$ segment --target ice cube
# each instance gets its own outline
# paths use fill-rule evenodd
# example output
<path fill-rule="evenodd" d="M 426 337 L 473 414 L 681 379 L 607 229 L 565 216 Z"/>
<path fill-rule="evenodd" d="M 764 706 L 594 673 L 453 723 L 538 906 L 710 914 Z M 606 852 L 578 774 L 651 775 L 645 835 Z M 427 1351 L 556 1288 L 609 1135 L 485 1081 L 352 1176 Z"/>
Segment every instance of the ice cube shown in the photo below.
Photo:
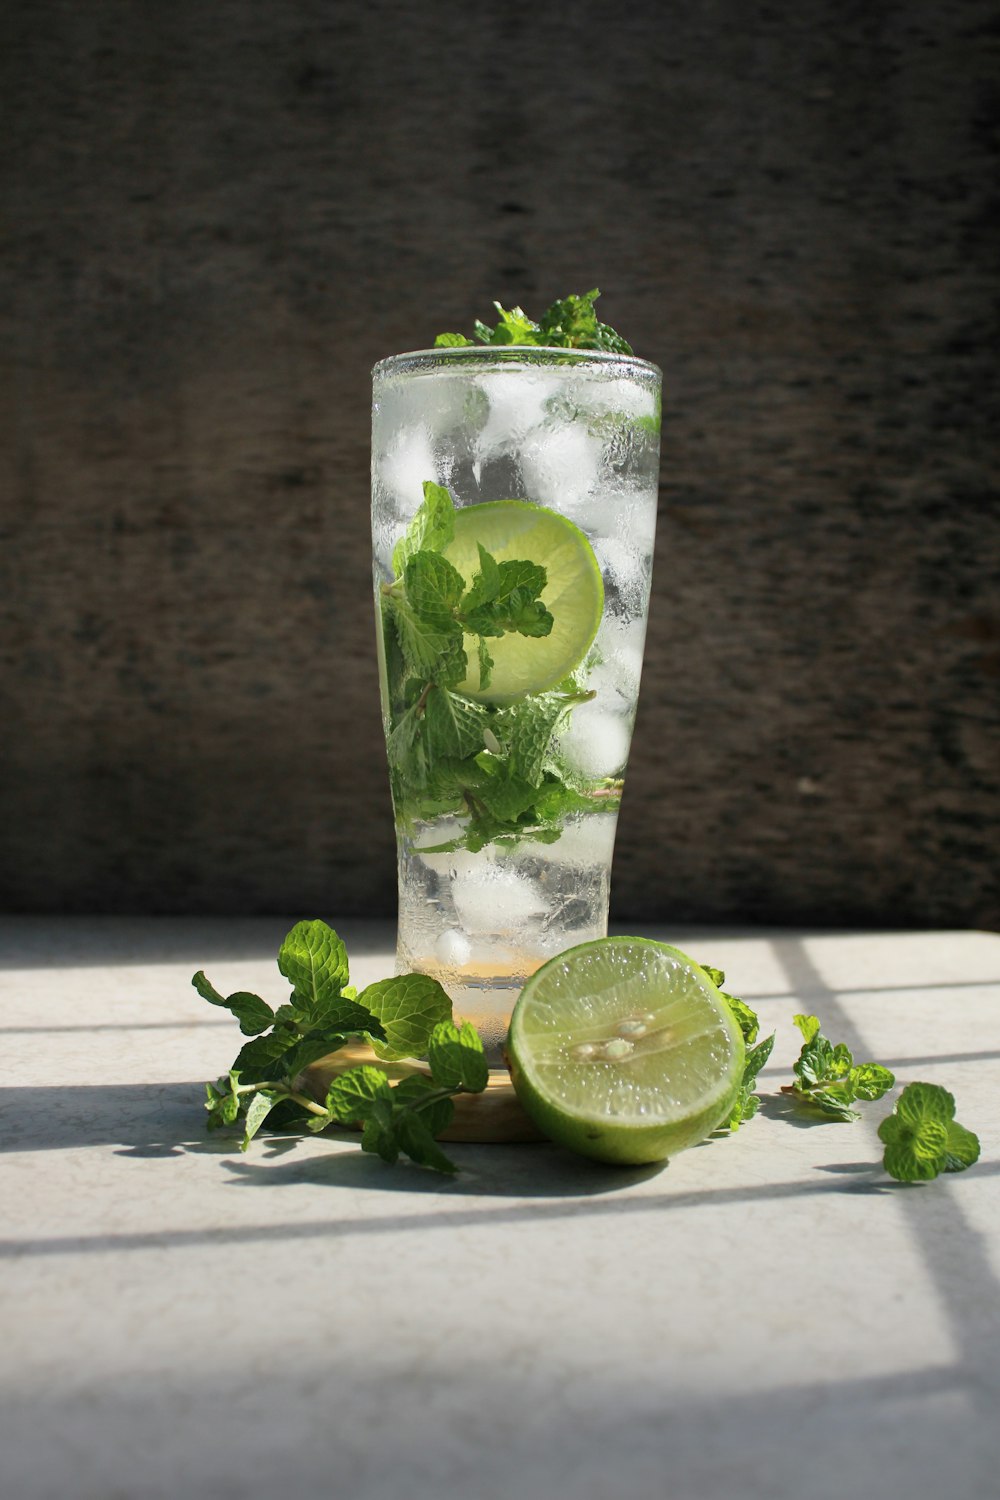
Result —
<path fill-rule="evenodd" d="M 642 667 L 645 632 L 645 622 L 642 618 L 628 623 L 609 614 L 602 622 L 596 644 L 601 659 L 589 670 L 585 687 L 597 693 L 599 706 L 605 706 L 619 697 L 631 712 L 637 696 Z M 617 710 L 623 711 L 620 703 Z"/>
<path fill-rule="evenodd" d="M 564 825 L 559 838 L 551 843 L 524 843 L 522 855 L 523 859 L 560 865 L 610 866 L 613 853 L 617 820 L 615 812 L 595 812 L 582 814 L 570 820 Z"/>
<path fill-rule="evenodd" d="M 594 538 L 594 550 L 600 565 L 607 593 L 613 605 L 616 600 L 618 611 L 634 617 L 643 615 L 648 601 L 653 556 L 618 538 Z"/>
<path fill-rule="evenodd" d="M 628 379 L 606 379 L 599 382 L 589 380 L 581 383 L 573 394 L 580 411 L 597 416 L 612 415 L 622 415 L 635 419 L 656 416 L 656 396 L 653 390 Z"/>
<path fill-rule="evenodd" d="M 423 483 L 428 480 L 437 481 L 438 472 L 430 433 L 425 426 L 400 429 L 391 440 L 388 448 L 378 465 L 379 477 L 396 502 L 400 514 L 409 518 L 423 501 Z"/>
<path fill-rule="evenodd" d="M 465 932 L 471 935 L 500 932 L 543 912 L 546 907 L 545 899 L 535 882 L 520 875 L 513 869 L 501 867 L 481 857 L 471 856 L 472 863 L 463 862 L 453 869 L 451 892 L 457 914 Z"/>
<path fill-rule="evenodd" d="M 458 929 L 446 929 L 438 937 L 435 943 L 435 956 L 447 968 L 458 968 L 468 963 L 472 953 L 472 947 L 467 936 Z"/>
<path fill-rule="evenodd" d="M 559 750 L 569 766 L 581 776 L 596 779 L 617 776 L 623 772 L 627 760 L 630 741 L 630 716 L 608 712 L 599 708 L 596 702 L 576 708 L 566 729 L 559 738 Z"/>
<path fill-rule="evenodd" d="M 521 454 L 521 466 L 527 496 L 534 502 L 556 509 L 589 531 L 596 520 L 604 520 L 609 512 L 603 495 L 595 493 L 601 466 L 602 442 L 581 425 L 537 427 L 525 440 Z"/>
<path fill-rule="evenodd" d="M 513 367 L 506 371 L 496 371 L 481 376 L 479 387 L 487 397 L 488 413 L 485 424 L 479 430 L 475 443 L 477 454 L 482 458 L 517 447 L 529 432 L 544 420 L 544 404 L 555 387 L 552 378 Z"/>

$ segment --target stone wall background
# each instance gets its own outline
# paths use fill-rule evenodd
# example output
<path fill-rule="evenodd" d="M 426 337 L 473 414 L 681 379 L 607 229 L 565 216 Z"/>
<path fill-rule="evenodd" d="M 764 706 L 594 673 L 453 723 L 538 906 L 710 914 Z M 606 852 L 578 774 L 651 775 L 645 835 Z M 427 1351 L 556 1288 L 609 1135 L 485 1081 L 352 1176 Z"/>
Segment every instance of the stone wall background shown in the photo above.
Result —
<path fill-rule="evenodd" d="M 662 489 L 648 662 L 618 845 L 613 913 L 618 919 L 996 925 L 1000 524 L 996 494 L 997 168 L 1000 33 L 994 7 L 974 0 L 806 0 L 794 7 L 716 0 L 561 7 L 487 0 L 475 6 L 374 3 L 14 0 L 3 11 L 2 487 L 0 497 L 0 903 L 12 910 L 390 913 L 394 905 L 393 837 L 378 717 L 368 559 L 368 370 L 375 360 L 486 313 L 493 297 L 539 309 L 564 292 L 602 285 L 605 315 L 666 372 Z"/>

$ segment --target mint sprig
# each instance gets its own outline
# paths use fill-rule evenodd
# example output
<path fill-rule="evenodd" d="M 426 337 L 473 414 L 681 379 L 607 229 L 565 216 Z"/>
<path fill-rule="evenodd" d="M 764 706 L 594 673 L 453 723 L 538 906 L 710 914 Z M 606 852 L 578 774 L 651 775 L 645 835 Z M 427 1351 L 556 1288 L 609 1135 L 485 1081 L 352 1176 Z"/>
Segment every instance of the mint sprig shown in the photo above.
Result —
<path fill-rule="evenodd" d="M 977 1161 L 981 1152 L 978 1137 L 955 1120 L 955 1097 L 943 1087 L 925 1082 L 910 1082 L 903 1090 L 891 1114 L 880 1123 L 878 1133 L 885 1146 L 883 1167 L 895 1179 L 905 1182 L 934 1180 L 940 1173 L 962 1171 Z"/>
<path fill-rule="evenodd" d="M 432 1139 L 450 1122 L 455 1093 L 482 1091 L 489 1077 L 479 1036 L 467 1022 L 460 1029 L 452 1023 L 450 999 L 437 981 L 422 974 L 401 975 L 369 985 L 358 998 L 350 985 L 347 952 L 337 933 L 321 920 L 296 923 L 280 947 L 277 967 L 293 986 L 290 998 L 274 1009 L 259 997 L 242 991 L 224 998 L 199 970 L 191 980 L 198 993 L 212 1004 L 227 1007 L 251 1036 L 226 1074 L 205 1086 L 209 1130 L 243 1123 L 241 1150 L 245 1151 L 265 1122 L 302 1123 L 315 1132 L 337 1122 L 362 1125 L 362 1146 L 389 1161 L 404 1153 L 417 1163 L 452 1174 L 456 1169 Z M 372 1064 L 351 1068 L 333 1079 L 323 1106 L 303 1093 L 299 1074 L 313 1062 L 343 1047 L 350 1040 L 369 1043 L 378 1058 L 388 1061 L 429 1056 L 430 1080 L 416 1073 L 392 1086 L 384 1071 Z"/>
<path fill-rule="evenodd" d="M 883 1096 L 894 1085 L 895 1077 L 889 1069 L 874 1063 L 855 1064 L 851 1050 L 843 1043 L 833 1044 L 822 1034 L 818 1017 L 796 1014 L 793 1019 L 804 1040 L 799 1057 L 793 1066 L 795 1081 L 783 1090 L 803 1104 L 831 1117 L 844 1121 L 858 1120 L 862 1116 L 850 1106 L 857 1101 L 873 1101 Z"/>
<path fill-rule="evenodd" d="M 507 310 L 498 302 L 493 302 L 499 318 L 493 325 L 477 319 L 474 324 L 475 340 L 456 333 L 440 333 L 435 340 L 435 347 L 460 347 L 473 345 L 476 340 L 485 345 L 499 346 L 508 345 L 587 349 L 632 355 L 631 346 L 611 327 L 598 319 L 594 305 L 601 293 L 596 288 L 582 295 L 570 295 L 551 304 L 536 323 L 519 306 Z"/>
<path fill-rule="evenodd" d="M 731 1113 L 717 1129 L 735 1131 L 758 1112 L 760 1101 L 755 1091 L 758 1076 L 771 1054 L 775 1039 L 774 1033 L 758 1043 L 759 1017 L 746 1002 L 724 990 L 725 972 L 702 963 L 700 966 L 713 982 L 727 1005 L 741 1031 L 746 1049 L 744 1070 L 738 1096 Z"/>
<path fill-rule="evenodd" d="M 460 691 L 469 674 L 468 639 L 477 641 L 478 690 L 488 689 L 494 664 L 487 642 L 511 633 L 533 638 L 548 636 L 555 621 L 541 599 L 547 580 L 545 567 L 527 559 L 498 560 L 480 543 L 477 572 L 467 581 L 442 553 L 454 538 L 454 505 L 448 489 L 430 481 L 424 483 L 424 500 L 393 553 L 394 579 L 380 591 L 390 717 L 387 748 L 396 816 L 405 827 L 451 814 L 462 819 L 462 833 L 452 840 L 424 847 L 422 853 L 466 849 L 475 852 L 492 843 L 557 839 L 564 818 L 571 812 L 616 807 L 620 783 L 600 787 L 600 800 L 569 782 L 552 758 L 556 732 L 573 708 L 595 696 L 567 682 L 564 690 L 537 693 L 507 707 L 483 703 Z"/>
<path fill-rule="evenodd" d="M 435 1025 L 426 1044 L 430 1075 L 412 1074 L 393 1087 L 383 1073 L 369 1065 L 356 1066 L 331 1080 L 325 1102 L 328 1122 L 362 1127 L 362 1148 L 391 1164 L 403 1153 L 415 1162 L 445 1173 L 454 1173 L 458 1168 L 441 1150 L 434 1138 L 452 1122 L 455 1095 L 464 1092 L 482 1092 L 488 1082 L 488 1070 L 479 1036 L 468 1021 L 459 1027 L 449 1019 Z"/>

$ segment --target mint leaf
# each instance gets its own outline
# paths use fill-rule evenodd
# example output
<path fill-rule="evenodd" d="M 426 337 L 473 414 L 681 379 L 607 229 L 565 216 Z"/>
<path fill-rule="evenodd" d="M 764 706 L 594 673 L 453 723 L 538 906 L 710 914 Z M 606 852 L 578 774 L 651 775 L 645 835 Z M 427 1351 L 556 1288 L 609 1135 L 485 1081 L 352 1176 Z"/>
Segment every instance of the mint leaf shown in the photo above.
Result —
<path fill-rule="evenodd" d="M 276 1076 L 285 1079 L 290 1086 L 299 1074 L 313 1063 L 339 1049 L 344 1045 L 346 1038 L 344 1034 L 336 1029 L 328 1032 L 311 1033 L 300 1040 L 281 1057 Z"/>
<path fill-rule="evenodd" d="M 980 1143 L 978 1137 L 952 1119 L 947 1125 L 946 1134 L 944 1171 L 951 1172 L 965 1170 L 980 1158 Z"/>
<path fill-rule="evenodd" d="M 374 1066 L 364 1064 L 349 1069 L 333 1078 L 329 1084 L 324 1105 L 334 1121 L 344 1125 L 354 1125 L 362 1123 L 372 1116 L 376 1104 L 380 1099 L 388 1104 L 390 1097 L 389 1083 L 384 1073 Z"/>
<path fill-rule="evenodd" d="M 632 353 L 630 345 L 612 328 L 597 318 L 594 305 L 601 294 L 595 289 L 582 295 L 570 295 L 553 303 L 536 323 L 519 307 L 505 310 L 498 301 L 493 304 L 499 316 L 493 326 L 476 319 L 474 326 L 475 337 L 482 343 L 489 345 L 515 345 L 591 349 L 628 355 Z M 456 334 L 440 334 L 435 342 L 438 347 L 457 347 L 469 342 Z"/>
<path fill-rule="evenodd" d="M 481 1041 L 474 1027 L 467 1020 L 459 1028 L 450 1019 L 435 1026 L 430 1036 L 427 1051 L 433 1082 L 440 1087 L 481 1093 L 487 1087 L 489 1072 Z"/>
<path fill-rule="evenodd" d="M 476 792 L 476 799 L 497 822 L 515 824 L 517 819 L 533 807 L 538 795 L 537 787 L 513 775 L 500 773 L 487 778 L 484 783 Z"/>
<path fill-rule="evenodd" d="M 705 973 L 712 979 L 741 1030 L 745 1045 L 749 1048 L 756 1040 L 759 1033 L 759 1017 L 746 1002 L 724 991 L 721 987 L 725 977 L 721 971 L 701 965 Z"/>
<path fill-rule="evenodd" d="M 492 673 L 495 663 L 486 646 L 485 640 L 480 637 L 478 641 L 479 689 L 483 693 L 490 687 L 492 679 Z"/>
<path fill-rule="evenodd" d="M 407 669 L 417 678 L 446 683 L 457 683 L 463 680 L 467 671 L 467 657 L 463 647 L 463 629 L 446 607 L 433 608 L 425 597 L 425 610 L 419 613 L 405 594 L 388 593 L 383 595 Z"/>
<path fill-rule="evenodd" d="M 401 577 L 410 558 L 419 551 L 442 552 L 454 538 L 454 506 L 449 490 L 431 481 L 425 481 L 423 485 L 424 501 L 418 509 L 405 534 L 395 546 L 392 556 L 392 566 L 395 577 Z"/>
<path fill-rule="evenodd" d="M 820 1031 L 820 1023 L 817 1017 L 798 1014 L 793 1016 L 793 1021 L 807 1044 L 812 1042 L 818 1035 Z"/>
<path fill-rule="evenodd" d="M 439 1135 L 452 1121 L 454 1114 L 454 1105 L 451 1097 L 443 1097 L 441 1091 L 433 1081 L 421 1073 L 414 1073 L 403 1079 L 392 1089 L 392 1099 L 395 1107 L 405 1106 L 418 1113 L 424 1124 L 433 1136 Z"/>
<path fill-rule="evenodd" d="M 404 582 L 407 596 L 416 613 L 431 621 L 442 615 L 450 619 L 465 590 L 465 582 L 458 570 L 442 556 L 434 551 L 421 550 L 410 556 L 404 572 Z"/>
<path fill-rule="evenodd" d="M 234 1069 L 225 1075 L 219 1078 L 216 1084 L 206 1083 L 206 1100 L 205 1107 L 208 1112 L 207 1129 L 212 1130 L 233 1124 L 238 1117 L 240 1106 L 239 1084 L 240 1078 L 239 1072 Z"/>
<path fill-rule="evenodd" d="M 873 1101 L 883 1096 L 895 1083 L 894 1075 L 886 1068 L 876 1064 L 864 1064 L 849 1069 L 849 1083 L 856 1098 L 867 1101 Z"/>
<path fill-rule="evenodd" d="M 240 1148 L 243 1153 L 247 1151 L 253 1138 L 282 1096 L 268 1091 L 259 1091 L 253 1095 L 247 1108 L 244 1135 Z"/>
<path fill-rule="evenodd" d="M 372 1037 L 372 1048 L 381 1059 L 388 1060 L 420 1056 L 425 1052 L 432 1032 L 437 1023 L 451 1018 L 451 1001 L 439 983 L 428 976 L 414 973 L 383 980 L 369 986 L 362 992 L 361 1001 L 375 1016 L 384 1028 L 385 1041 Z"/>
<path fill-rule="evenodd" d="M 496 300 L 493 305 L 499 314 L 499 320 L 492 328 L 479 320 L 475 321 L 474 330 L 477 338 L 483 343 L 496 345 L 533 344 L 537 342 L 538 326 L 518 307 L 506 311 Z"/>
<path fill-rule="evenodd" d="M 203 971 L 198 971 L 193 977 L 191 982 L 200 996 L 213 1004 L 228 1009 L 239 1021 L 241 1030 L 245 1035 L 253 1036 L 267 1029 L 273 1022 L 273 1013 L 270 1006 L 259 997 L 247 992 L 237 992 L 224 998 L 208 981 Z"/>
<path fill-rule="evenodd" d="M 906 1086 L 896 1104 L 895 1112 L 905 1124 L 916 1126 L 928 1119 L 938 1121 L 945 1124 L 954 1119 L 956 1107 L 953 1095 L 942 1087 L 927 1083 L 915 1082 Z"/>
<path fill-rule="evenodd" d="M 943 1172 L 963 1172 L 979 1159 L 979 1138 L 955 1120 L 955 1097 L 935 1083 L 908 1083 L 892 1111 L 879 1126 L 879 1138 L 886 1146 L 883 1165 L 890 1176 L 900 1182 L 931 1182 Z"/>
<path fill-rule="evenodd" d="M 594 349 L 631 355 L 631 346 L 608 325 L 602 323 L 597 319 L 594 304 L 601 294 L 597 288 L 581 296 L 571 295 L 552 304 L 540 319 L 540 331 L 543 342 L 550 345 Z"/>
<path fill-rule="evenodd" d="M 755 1046 L 748 1047 L 739 1094 L 730 1115 L 720 1128 L 735 1131 L 740 1125 L 754 1116 L 759 1109 L 759 1099 L 755 1092 L 757 1077 L 773 1051 L 775 1037 L 773 1033 Z M 740 1001 L 735 1001 L 752 1019 L 747 1028 L 756 1034 L 758 1023 L 754 1013 Z M 735 998 L 723 993 L 732 1010 Z"/>
<path fill-rule="evenodd" d="M 547 574 L 544 567 L 526 560 L 512 559 L 494 565 L 496 573 L 480 571 L 461 605 L 461 613 L 466 632 L 483 636 L 501 636 L 509 631 L 533 637 L 547 636 L 551 631 L 554 618 L 538 598 L 546 586 Z M 480 559 L 490 556 L 480 546 Z"/>
<path fill-rule="evenodd" d="M 317 1004 L 333 996 L 339 996 L 349 977 L 346 949 L 336 932 L 324 922 L 318 919 L 300 921 L 289 932 L 280 948 L 277 961 L 279 970 L 292 984 L 299 1002 Z"/>
<path fill-rule="evenodd" d="M 394 1139 L 402 1150 L 416 1163 L 449 1175 L 455 1174 L 459 1169 L 444 1153 L 437 1144 L 421 1117 L 410 1110 L 394 1115 L 392 1124 Z"/>
<path fill-rule="evenodd" d="M 257 1037 L 243 1046 L 234 1062 L 234 1067 L 248 1083 L 272 1081 L 279 1076 L 283 1070 L 275 1065 L 301 1040 L 298 1033 L 293 1027 L 279 1026 L 269 1033 Z"/>
<path fill-rule="evenodd" d="M 434 347 L 465 347 L 473 345 L 474 341 L 467 338 L 460 334 L 447 332 L 437 335 L 434 341 Z"/>
<path fill-rule="evenodd" d="M 511 773 L 537 787 L 541 783 L 545 765 L 551 754 L 554 735 L 563 718 L 578 704 L 593 699 L 594 692 L 571 694 L 552 692 L 533 696 L 520 703 L 503 708 L 495 716 L 491 726 L 493 734 L 506 747 Z"/>
<path fill-rule="evenodd" d="M 373 1019 L 367 1008 L 344 994 L 327 993 L 317 999 L 295 992 L 291 1001 L 279 1007 L 273 1018 L 278 1025 L 292 1025 L 299 1033 L 317 1031 L 325 1034 L 338 1033 L 342 1036 L 367 1033 L 373 1028 Z M 377 1035 L 378 1027 L 375 1021 L 374 1026 Z"/>
<path fill-rule="evenodd" d="M 500 568 L 493 556 L 485 549 L 481 543 L 477 543 L 481 571 L 474 575 L 470 588 L 461 602 L 462 611 L 466 614 L 492 602 L 499 592 L 501 579 Z"/>
<path fill-rule="evenodd" d="M 399 1149 L 391 1103 L 387 1100 L 378 1099 L 374 1102 L 371 1112 L 365 1120 L 363 1127 L 361 1141 L 363 1151 L 376 1154 L 389 1165 L 393 1165 L 398 1159 Z"/>
<path fill-rule="evenodd" d="M 793 1066 L 796 1081 L 784 1090 L 804 1104 L 828 1116 L 844 1121 L 860 1120 L 860 1114 L 850 1107 L 857 1100 L 872 1100 L 881 1097 L 894 1083 L 894 1076 L 888 1069 L 873 1063 L 855 1064 L 850 1049 L 843 1043 L 834 1045 L 822 1033 L 816 1016 L 795 1015 L 793 1020 L 804 1039 L 799 1057 Z"/>
<path fill-rule="evenodd" d="M 484 731 L 487 711 L 478 702 L 438 686 L 428 694 L 423 717 L 423 734 L 429 761 L 442 757 L 465 758 L 476 754 L 484 748 Z"/>
<path fill-rule="evenodd" d="M 883 1164 L 886 1171 L 899 1181 L 930 1181 L 943 1172 L 961 1171 L 978 1160 L 980 1148 L 978 1138 L 956 1122 L 954 1097 L 941 1086 L 921 1082 L 907 1084 L 897 1101 L 893 1112 L 880 1123 L 878 1133 L 885 1146 Z"/>

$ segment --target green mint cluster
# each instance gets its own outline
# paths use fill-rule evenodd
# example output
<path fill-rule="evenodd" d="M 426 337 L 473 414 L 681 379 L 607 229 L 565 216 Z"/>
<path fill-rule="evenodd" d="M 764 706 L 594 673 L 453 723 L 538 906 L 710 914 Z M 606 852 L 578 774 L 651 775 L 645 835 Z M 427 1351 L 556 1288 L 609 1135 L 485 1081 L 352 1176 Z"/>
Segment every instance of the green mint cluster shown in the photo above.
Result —
<path fill-rule="evenodd" d="M 759 1018 L 746 1002 L 724 990 L 725 972 L 706 965 L 700 966 L 713 982 L 728 1006 L 741 1031 L 746 1049 L 745 1064 L 739 1094 L 730 1116 L 717 1128 L 734 1131 L 757 1113 L 761 1101 L 755 1091 L 758 1075 L 770 1056 L 775 1042 L 775 1033 L 758 1042 Z"/>
<path fill-rule="evenodd" d="M 804 1039 L 799 1058 L 794 1065 L 795 1080 L 788 1090 L 797 1100 L 826 1114 L 844 1120 L 857 1120 L 861 1115 L 850 1106 L 856 1101 L 871 1101 L 879 1099 L 894 1085 L 895 1079 L 891 1071 L 875 1063 L 855 1064 L 850 1050 L 843 1042 L 835 1045 L 822 1035 L 819 1020 L 815 1016 L 795 1015 L 793 1020 Z"/>
<path fill-rule="evenodd" d="M 477 341 L 485 345 L 509 345 L 594 350 L 631 355 L 632 348 L 613 328 L 597 319 L 594 304 L 601 294 L 597 288 L 583 295 L 570 295 L 553 303 L 536 323 L 519 307 L 507 310 L 498 302 L 493 302 L 499 317 L 493 326 L 476 319 L 474 326 L 475 340 L 456 333 L 442 333 L 435 340 L 435 347 L 461 347 L 473 345 Z"/>
<path fill-rule="evenodd" d="M 293 986 L 289 999 L 274 1009 L 260 997 L 244 991 L 222 996 L 199 970 L 191 981 L 202 998 L 233 1013 L 248 1040 L 225 1075 L 206 1085 L 209 1130 L 242 1122 L 244 1152 L 263 1124 L 300 1124 L 315 1132 L 333 1124 L 361 1126 L 361 1148 L 393 1163 L 402 1152 L 415 1162 L 449 1174 L 457 1170 L 433 1139 L 451 1122 L 455 1094 L 484 1090 L 489 1072 L 479 1037 L 471 1025 L 455 1026 L 449 997 L 437 981 L 420 974 L 406 974 L 371 984 L 359 995 L 350 983 L 346 948 L 336 932 L 321 920 L 298 922 L 279 948 L 278 969 Z M 427 1056 L 430 1076 L 416 1071 L 395 1084 L 375 1065 L 360 1064 L 334 1076 L 322 1105 L 303 1092 L 300 1074 L 310 1065 L 350 1042 L 366 1042 L 383 1062 Z"/>
<path fill-rule="evenodd" d="M 231 1012 L 247 1039 L 227 1073 L 206 1087 L 209 1130 L 240 1124 L 244 1152 L 263 1125 L 304 1127 L 315 1133 L 335 1124 L 360 1128 L 362 1149 L 392 1164 L 403 1154 L 416 1163 L 450 1175 L 458 1169 L 435 1140 L 451 1123 L 457 1094 L 483 1092 L 489 1075 L 481 1041 L 471 1023 L 454 1024 L 450 998 L 435 979 L 412 973 L 372 983 L 359 995 L 349 981 L 348 953 L 336 932 L 321 920 L 297 922 L 279 948 L 278 968 L 292 986 L 290 996 L 275 1008 L 254 993 L 239 991 L 223 997 L 200 970 L 191 981 L 204 1000 Z M 966 1169 L 980 1158 L 979 1138 L 955 1120 L 955 1097 L 941 1086 L 917 1081 L 905 1086 L 891 1114 L 879 1124 L 886 1173 L 902 1182 L 919 1182 Z M 855 1064 L 849 1048 L 823 1037 L 816 1016 L 795 1015 L 794 1020 L 804 1040 L 794 1068 L 795 1082 L 784 1090 L 819 1116 L 847 1123 L 861 1118 L 852 1103 L 880 1099 L 896 1081 L 890 1070 L 874 1063 Z M 733 1131 L 758 1112 L 757 1077 L 772 1051 L 774 1034 L 758 1042 L 759 1020 L 747 1003 L 723 990 L 724 972 L 701 965 L 726 1001 L 743 1035 L 747 1053 L 740 1094 L 729 1118 L 718 1128 Z M 379 1061 L 390 1065 L 409 1058 L 426 1059 L 426 1065 L 394 1081 L 386 1069 L 366 1062 L 334 1073 L 321 1103 L 304 1092 L 303 1070 L 351 1042 L 366 1042 Z"/>
<path fill-rule="evenodd" d="M 475 638 L 477 690 L 487 692 L 494 663 L 488 642 L 509 633 L 538 638 L 552 631 L 553 617 L 540 600 L 547 580 L 545 567 L 526 560 L 499 561 L 479 545 L 479 571 L 468 582 L 442 554 L 454 538 L 454 504 L 447 488 L 426 481 L 423 502 L 392 554 L 393 581 L 382 585 L 380 596 L 390 718 L 387 749 L 396 815 L 403 827 L 453 813 L 463 819 L 462 836 L 435 847 L 434 852 L 463 847 L 475 852 L 489 843 L 533 839 L 550 843 L 559 837 L 562 820 L 572 811 L 593 810 L 594 802 L 554 764 L 552 749 L 557 729 L 576 705 L 593 697 L 570 678 L 551 691 L 531 695 L 511 705 L 487 704 L 460 691 L 470 672 L 465 640 Z M 620 789 L 604 788 L 606 807 Z"/>
<path fill-rule="evenodd" d="M 933 1180 L 941 1173 L 964 1170 L 978 1160 L 981 1151 L 978 1137 L 955 1121 L 955 1101 L 952 1094 L 940 1086 L 923 1082 L 912 1082 L 903 1089 L 892 1113 L 881 1122 L 878 1133 L 885 1146 L 883 1162 L 886 1171 L 897 1180 L 907 1182 Z"/>

